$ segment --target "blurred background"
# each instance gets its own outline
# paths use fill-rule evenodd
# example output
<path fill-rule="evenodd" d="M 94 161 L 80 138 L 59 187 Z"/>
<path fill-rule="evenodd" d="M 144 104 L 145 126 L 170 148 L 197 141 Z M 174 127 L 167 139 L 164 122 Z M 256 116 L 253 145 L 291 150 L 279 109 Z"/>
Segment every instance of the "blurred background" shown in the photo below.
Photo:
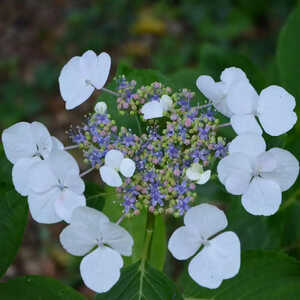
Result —
<path fill-rule="evenodd" d="M 73 56 L 80 55 L 85 51 L 91 49 L 98 53 L 105 51 L 111 55 L 113 64 L 112 77 L 119 63 L 138 68 L 151 68 L 159 70 L 168 77 L 182 80 L 180 88 L 194 86 L 196 77 L 202 74 L 213 75 L 216 80 L 224 68 L 233 65 L 243 68 L 256 88 L 260 90 L 270 84 L 279 83 L 275 57 L 279 33 L 289 14 L 297 4 L 297 0 L 221 0 L 217 1 L 205 0 L 167 0 L 163 1 L 129 0 L 75 0 L 5 0 L 0 2 L 0 130 L 22 120 L 27 121 L 37 120 L 46 124 L 50 132 L 68 144 L 68 140 L 65 132 L 71 124 L 79 124 L 85 114 L 93 109 L 94 101 L 88 101 L 74 111 L 66 111 L 58 89 L 58 78 L 61 67 Z M 89 297 L 93 295 L 81 284 L 78 268 L 78 260 L 66 254 L 58 243 L 57 237 L 63 225 L 45 226 L 29 221 L 22 246 L 15 262 L 6 275 L 6 279 L 26 274 L 43 274 L 60 279 L 76 288 Z M 274 236 L 266 235 L 255 241 L 247 238 L 246 248 L 256 247 L 273 248 L 280 247 L 299 258 L 299 242 L 286 236 L 287 241 L 278 241 L 275 231 Z M 243 219 L 242 223 L 234 224 L 234 215 L 231 221 L 238 231 L 247 231 L 252 222 L 257 224 L 257 219 Z M 255 234 L 278 223 L 279 215 L 253 231 L 253 239 Z M 169 276 L 176 278 L 178 272 L 177 268 L 166 268 Z M 217 191 L 211 186 L 210 195 L 217 195 Z M 180 77 L 185 71 L 189 76 Z M 292 231 L 297 227 L 291 225 Z"/>

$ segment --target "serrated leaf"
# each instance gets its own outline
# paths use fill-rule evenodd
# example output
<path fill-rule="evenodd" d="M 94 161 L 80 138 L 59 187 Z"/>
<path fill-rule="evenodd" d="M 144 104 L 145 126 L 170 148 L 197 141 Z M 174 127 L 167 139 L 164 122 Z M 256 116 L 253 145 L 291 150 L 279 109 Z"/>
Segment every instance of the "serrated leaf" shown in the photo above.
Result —
<path fill-rule="evenodd" d="M 98 294 L 95 298 L 95 300 L 109 299 L 110 300 L 183 300 L 182 296 L 179 293 L 176 288 L 175 284 L 162 273 L 153 268 L 149 265 L 145 265 L 145 269 L 141 268 L 139 262 L 126 268 L 122 271 L 120 279 L 118 283 L 108 292 L 104 294 Z"/>
<path fill-rule="evenodd" d="M 4 274 L 10 265 L 14 260 L 23 238 L 25 228 L 27 223 L 28 213 L 28 208 L 26 199 L 23 198 L 14 191 L 3 191 L 3 185 L 1 190 L 0 205 L 0 238 L 1 242 L 0 253 L 0 277 Z"/>
<path fill-rule="evenodd" d="M 239 274 L 235 277 L 231 279 L 225 280 L 219 288 L 214 290 L 210 290 L 199 286 L 187 275 L 182 282 L 184 289 L 184 294 L 186 298 L 191 298 L 213 300 L 235 300 L 239 299 L 248 300 L 265 300 L 269 299 L 276 300 L 281 300 L 285 299 L 292 300 L 296 300 L 300 298 L 300 262 L 280 252 L 268 251 L 248 251 L 242 255 L 241 268 Z"/>
<path fill-rule="evenodd" d="M 87 300 L 83 296 L 73 289 L 65 285 L 58 281 L 48 277 L 36 276 L 24 276 L 26 277 L 21 277 L 14 280 L 11 280 L 6 283 L 0 283 L 0 299 L 10 300 L 14 300 L 18 299 L 23 300 Z"/>

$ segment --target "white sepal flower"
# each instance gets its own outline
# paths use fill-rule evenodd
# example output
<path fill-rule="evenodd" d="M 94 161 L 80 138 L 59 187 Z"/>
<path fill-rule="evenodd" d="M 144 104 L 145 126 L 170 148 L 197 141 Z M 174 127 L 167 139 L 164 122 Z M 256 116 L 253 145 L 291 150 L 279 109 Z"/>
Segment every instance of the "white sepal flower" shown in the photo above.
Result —
<path fill-rule="evenodd" d="M 235 233 L 230 231 L 218 234 L 227 227 L 227 220 L 225 214 L 215 206 L 207 204 L 200 204 L 200 205 L 190 208 L 184 217 L 184 226 L 179 227 L 171 236 L 168 243 L 168 249 L 177 260 L 184 260 L 190 258 L 203 246 L 200 252 L 189 262 L 188 272 L 192 279 L 202 286 L 212 289 L 219 287 L 223 280 L 234 277 L 239 271 L 240 265 L 240 243 L 239 239 Z"/>
<path fill-rule="evenodd" d="M 119 225 L 110 222 L 108 218 L 101 212 L 92 208 L 86 207 L 81 207 L 74 210 L 71 220 L 71 224 L 66 227 L 60 235 L 60 241 L 65 250 L 73 255 L 80 256 L 85 256 L 82 260 L 80 266 L 80 270 L 82 278 L 86 286 L 98 293 L 103 293 L 108 291 L 119 280 L 120 274 L 120 270 L 124 264 L 121 255 L 128 256 L 132 254 L 133 239 L 129 233 Z M 99 246 L 94 250 L 95 246 Z"/>
<path fill-rule="evenodd" d="M 282 192 L 290 188 L 297 179 L 299 171 L 299 164 L 296 158 L 289 152 L 285 150 L 277 148 L 273 148 L 267 151 L 265 141 L 261 135 L 248 133 L 236 137 L 229 145 L 229 155 L 220 161 L 217 168 L 219 180 L 224 184 L 228 192 L 235 195 L 242 195 L 242 204 L 247 211 L 254 215 L 263 215 L 268 216 L 273 214 L 278 210 L 281 203 Z"/>
<path fill-rule="evenodd" d="M 111 150 L 106 153 L 105 158 L 105 165 L 103 166 L 99 169 L 102 180 L 108 185 L 114 187 L 118 187 L 122 185 L 122 180 L 118 172 L 120 171 L 122 175 L 128 178 L 133 176 L 136 167 L 134 161 L 128 158 L 124 158 L 124 155 L 118 150 Z"/>
<path fill-rule="evenodd" d="M 69 223 L 70 221 L 73 209 L 79 206 L 86 206 L 86 201 L 83 193 L 85 188 L 84 183 L 79 174 L 79 168 L 74 158 L 68 153 L 64 151 L 53 151 L 47 160 L 43 160 L 34 165 L 28 177 L 29 194 L 28 201 L 30 211 L 34 220 L 40 223 L 44 223 L 49 224 L 58 222 L 64 220 Z"/>
<path fill-rule="evenodd" d="M 232 90 L 237 84 L 241 84 L 241 86 L 248 81 L 247 77 L 244 72 L 240 69 L 235 67 L 231 67 L 226 69 L 222 72 L 220 77 L 221 81 L 215 82 L 213 78 L 209 76 L 203 75 L 198 77 L 196 84 L 198 88 L 204 95 L 207 98 L 211 101 L 216 109 L 224 115 L 228 117 L 232 117 L 233 113 L 228 106 L 228 102 L 229 96 Z"/>
<path fill-rule="evenodd" d="M 102 101 L 98 102 L 95 106 L 95 112 L 99 114 L 105 114 L 107 110 L 107 104 L 105 102 Z"/>
<path fill-rule="evenodd" d="M 186 174 L 187 178 L 193 181 L 196 181 L 197 184 L 204 184 L 208 182 L 211 176 L 211 170 L 209 170 L 203 171 L 203 170 L 202 166 L 198 163 L 193 163 L 190 168 L 189 167 L 186 171 Z"/>
<path fill-rule="evenodd" d="M 256 118 L 258 118 L 263 128 L 269 135 L 276 136 L 280 135 L 288 131 L 293 127 L 297 120 L 297 116 L 294 111 L 295 105 L 295 98 L 282 88 L 274 85 L 266 88 L 258 95 L 242 70 L 234 67 L 224 69 L 221 75 L 221 82 L 216 82 L 209 76 L 200 76 L 197 80 L 197 86 L 202 93 L 211 101 L 217 110 L 226 116 L 231 118 L 231 123 L 232 127 L 237 134 L 251 133 L 262 134 L 261 128 Z"/>
<path fill-rule="evenodd" d="M 91 50 L 87 50 L 81 57 L 77 56 L 71 58 L 68 62 L 62 69 L 59 78 L 59 84 L 61 95 L 66 104 L 66 109 L 72 109 L 78 106 L 87 100 L 91 95 L 95 89 L 101 89 L 106 83 L 109 73 L 111 65 L 111 59 L 108 53 L 103 52 L 97 56 L 95 52 Z"/>
<path fill-rule="evenodd" d="M 143 106 L 141 109 L 142 114 L 144 115 L 144 119 L 146 120 L 155 118 L 159 118 L 163 116 L 163 113 L 168 111 L 171 110 L 172 106 L 173 106 L 173 102 L 170 96 L 166 95 L 162 95 L 159 102 L 157 101 L 152 101 L 145 104 Z"/>
<path fill-rule="evenodd" d="M 48 158 L 50 153 L 55 147 L 59 147 L 58 140 L 50 135 L 46 127 L 42 123 L 36 122 L 31 123 L 23 122 L 19 122 L 4 130 L 2 134 L 2 140 L 5 153 L 9 161 L 14 164 L 12 174 L 13 183 L 17 192 L 24 196 L 28 196 L 28 174 L 30 173 L 30 169 L 38 162 L 42 159 Z"/>

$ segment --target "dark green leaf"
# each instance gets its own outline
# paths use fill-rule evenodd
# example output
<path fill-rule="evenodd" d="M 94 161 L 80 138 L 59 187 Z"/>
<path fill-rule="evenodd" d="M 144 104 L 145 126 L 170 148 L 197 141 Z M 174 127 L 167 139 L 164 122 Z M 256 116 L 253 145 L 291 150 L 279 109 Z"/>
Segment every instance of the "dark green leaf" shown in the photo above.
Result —
<path fill-rule="evenodd" d="M 146 266 L 144 270 L 140 268 L 140 263 L 136 263 L 128 267 L 122 271 L 120 280 L 110 291 L 104 294 L 100 294 L 96 296 L 95 300 L 107 299 L 112 300 L 183 300 L 182 296 L 178 292 L 174 283 L 167 278 L 164 274 L 160 272 L 148 265 Z"/>
<path fill-rule="evenodd" d="M 97 183 L 88 181 L 89 182 L 85 182 L 86 187 L 85 190 L 86 202 L 87 200 L 87 206 L 94 208 L 100 211 L 103 209 L 105 202 L 106 197 L 107 195 L 102 185 L 98 184 Z"/>
<path fill-rule="evenodd" d="M 239 274 L 235 277 L 231 279 L 223 281 L 222 285 L 218 289 L 212 290 L 201 287 L 186 275 L 185 280 L 183 280 L 185 297 L 188 299 L 190 298 L 212 300 L 234 300 L 238 299 L 249 300 L 284 300 L 282 299 L 295 300 L 300 299 L 300 262 L 284 254 L 271 251 L 248 251 L 242 255 L 241 268 Z"/>
<path fill-rule="evenodd" d="M 0 298 L 4 300 L 44 300 L 86 300 L 83 296 L 76 291 L 69 287 L 64 285 L 58 281 L 51 278 L 39 276 L 25 276 L 8 282 L 0 284 Z"/>
<path fill-rule="evenodd" d="M 14 260 L 22 240 L 27 221 L 28 212 L 27 201 L 19 195 L 14 191 L 3 191 L 3 185 L 1 190 L 0 207 L 0 238 L 1 242 L 0 253 L 0 276 L 2 276 L 13 261 Z"/>

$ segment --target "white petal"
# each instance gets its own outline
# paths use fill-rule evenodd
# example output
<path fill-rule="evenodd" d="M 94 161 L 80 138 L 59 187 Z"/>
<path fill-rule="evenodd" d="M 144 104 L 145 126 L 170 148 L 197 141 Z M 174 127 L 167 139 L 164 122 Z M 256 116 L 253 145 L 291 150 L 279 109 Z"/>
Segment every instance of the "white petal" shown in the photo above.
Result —
<path fill-rule="evenodd" d="M 95 209 L 84 206 L 82 207 L 78 207 L 74 209 L 71 219 L 71 225 L 67 226 L 60 235 L 60 240 L 63 247 L 67 251 L 73 255 L 80 256 L 84 255 L 97 245 L 98 241 L 101 237 L 102 233 L 100 229 L 104 224 L 109 222 L 109 219 L 101 212 Z"/>
<path fill-rule="evenodd" d="M 242 197 L 242 204 L 247 211 L 251 214 L 256 215 L 261 215 L 268 216 L 273 214 L 277 212 L 281 203 L 281 190 L 279 185 L 274 181 L 261 178 L 255 177 L 250 184 L 248 189 L 246 193 Z"/>
<path fill-rule="evenodd" d="M 64 185 L 68 188 L 75 193 L 79 195 L 83 193 L 85 189 L 85 184 L 81 177 L 79 175 L 70 173 L 72 174 L 68 174 L 68 176 L 65 176 L 64 181 Z"/>
<path fill-rule="evenodd" d="M 52 139 L 52 146 L 53 150 L 64 150 L 64 146 L 62 142 L 57 138 L 53 136 L 51 137 Z"/>
<path fill-rule="evenodd" d="M 295 182 L 298 176 L 299 172 L 299 163 L 297 159 L 289 152 L 285 150 L 278 148 L 273 148 L 268 151 L 276 161 L 276 168 L 271 172 L 262 174 L 263 177 L 269 179 L 276 181 L 280 186 L 282 191 L 288 190 Z"/>
<path fill-rule="evenodd" d="M 107 152 L 105 156 L 105 165 L 111 168 L 119 170 L 121 163 L 124 158 L 124 155 L 118 150 L 111 150 Z"/>
<path fill-rule="evenodd" d="M 21 194 L 23 196 L 27 196 L 30 189 L 29 188 L 29 174 L 31 173 L 31 169 L 35 164 L 41 160 L 39 157 L 33 157 L 31 158 L 27 158 L 19 159 L 13 167 L 12 172 L 12 178 L 14 186 L 17 192 Z"/>
<path fill-rule="evenodd" d="M 60 222 L 63 219 L 57 215 L 55 209 L 54 204 L 60 192 L 59 189 L 55 188 L 43 194 L 30 194 L 28 198 L 29 209 L 34 220 L 40 223 L 49 224 Z"/>
<path fill-rule="evenodd" d="M 48 162 L 50 161 L 41 160 L 43 161 L 41 161 L 36 163 L 31 169 L 31 174 L 28 174 L 29 178 L 28 179 L 28 186 L 33 192 L 38 193 L 42 193 L 47 192 L 52 188 L 58 185 L 58 181 L 53 171 Z"/>
<path fill-rule="evenodd" d="M 199 76 L 196 82 L 196 84 L 198 88 L 204 95 L 207 98 L 213 102 L 219 102 L 225 95 L 221 86 L 216 83 L 212 77 L 204 75 L 200 76 Z"/>
<path fill-rule="evenodd" d="M 245 133 L 234 138 L 230 144 L 229 145 L 229 152 L 230 154 L 237 153 L 242 153 L 247 155 L 252 158 L 255 158 L 266 150 L 266 144 L 262 136 L 257 134 L 251 133 Z"/>
<path fill-rule="evenodd" d="M 170 96 L 166 95 L 162 95 L 161 99 L 160 97 L 160 102 L 163 108 L 164 113 L 165 112 L 168 111 L 172 108 L 173 102 Z"/>
<path fill-rule="evenodd" d="M 208 182 L 211 176 L 211 170 L 206 170 L 205 172 L 201 174 L 200 178 L 197 182 L 197 184 L 203 185 L 204 184 Z"/>
<path fill-rule="evenodd" d="M 222 278 L 227 279 L 234 277 L 238 273 L 240 268 L 241 252 L 241 248 L 240 241 L 237 235 L 233 232 L 227 231 L 216 236 L 209 242 L 211 247 L 214 248 L 215 256 L 218 256 L 218 261 L 220 262 Z"/>
<path fill-rule="evenodd" d="M 244 173 L 252 173 L 252 171 L 251 160 L 245 154 L 241 153 L 234 153 L 229 155 L 228 155 L 219 161 L 217 168 L 218 176 L 219 179 L 221 183 L 225 184 L 226 179 L 237 171 L 237 172 Z"/>
<path fill-rule="evenodd" d="M 229 108 L 233 113 L 234 114 L 250 114 L 255 112 L 257 107 L 258 95 L 255 90 L 249 82 L 245 81 L 239 81 L 230 88 L 228 92 L 227 99 L 227 104 Z"/>
<path fill-rule="evenodd" d="M 216 206 L 208 204 L 201 204 L 194 207 L 190 208 L 187 212 L 184 217 L 184 223 L 191 231 L 199 233 L 202 237 L 206 239 L 210 237 L 224 229 L 227 225 L 227 220 L 225 215 L 223 211 L 217 208 Z"/>
<path fill-rule="evenodd" d="M 126 177 L 132 177 L 135 171 L 136 166 L 134 161 L 128 158 L 126 158 L 121 161 L 120 170 L 121 174 Z"/>
<path fill-rule="evenodd" d="M 146 120 L 154 118 L 159 118 L 163 116 L 163 107 L 160 102 L 155 101 L 151 101 L 143 105 L 143 106 L 141 109 L 142 114 L 144 115 L 144 119 Z"/>
<path fill-rule="evenodd" d="M 252 168 L 250 159 L 246 155 L 242 153 L 234 153 L 222 159 L 219 163 L 217 167 L 218 177 L 220 181 L 224 184 L 230 193 L 239 195 L 243 193 L 247 188 L 249 184 L 250 180 L 252 176 Z M 233 184 L 236 183 L 236 185 Z"/>
<path fill-rule="evenodd" d="M 102 293 L 106 292 L 111 289 L 112 286 L 116 284 L 119 279 L 120 275 L 120 269 L 123 265 L 123 261 L 119 253 L 107 247 L 102 247 L 93 251 L 82 259 L 80 266 L 80 272 L 83 280 L 86 286 L 98 293 Z"/>
<path fill-rule="evenodd" d="M 269 135 L 276 136 L 283 134 L 290 130 L 294 125 L 297 121 L 297 114 L 293 111 L 296 105 L 294 97 L 282 88 L 278 86 L 270 86 L 262 91 L 259 98 L 258 107 L 257 111 L 259 119 L 264 129 Z"/>
<path fill-rule="evenodd" d="M 44 159 L 48 158 L 50 153 L 52 150 L 52 146 L 53 144 L 52 139 L 48 131 L 48 130 L 42 123 L 38 122 L 32 122 L 31 124 L 31 128 L 32 134 L 34 141 L 37 146 L 38 150 L 38 153 L 42 155 Z"/>
<path fill-rule="evenodd" d="M 99 102 L 95 105 L 95 109 L 94 107 L 96 113 L 101 114 L 105 114 L 107 110 L 107 104 L 105 102 L 101 101 Z"/>
<path fill-rule="evenodd" d="M 102 231 L 103 242 L 121 254 L 121 255 L 130 256 L 132 255 L 132 249 L 134 241 L 130 234 L 123 228 L 120 226 L 116 224 L 111 222 L 103 223 L 100 227 L 101 233 Z"/>
<path fill-rule="evenodd" d="M 204 247 L 204 249 L 190 262 L 188 270 L 191 277 L 199 284 L 208 288 L 217 288 L 221 284 L 222 280 L 231 278 L 237 274 L 240 268 L 240 241 L 236 234 L 232 232 L 224 232 L 211 240 L 208 245 Z"/>
<path fill-rule="evenodd" d="M 64 66 L 60 74 L 59 79 L 59 85 L 62 98 L 66 101 L 66 109 L 72 109 L 78 106 L 88 99 L 91 95 L 95 89 L 91 85 L 86 82 L 87 78 L 85 78 L 80 65 L 80 57 L 77 56 L 70 59 L 68 63 Z"/>
<path fill-rule="evenodd" d="M 184 260 L 194 255 L 201 245 L 201 241 L 197 235 L 195 234 L 185 226 L 181 226 L 173 232 L 168 242 L 168 248 L 169 250 L 176 259 L 180 260 Z"/>
<path fill-rule="evenodd" d="M 198 163 L 194 163 L 186 170 L 186 174 L 187 178 L 193 181 L 199 180 L 201 177 L 202 172 L 203 174 L 203 169 L 201 165 Z"/>
<path fill-rule="evenodd" d="M 30 124 L 26 122 L 21 122 L 16 124 L 4 130 L 2 134 L 2 141 L 4 148 L 5 153 L 9 161 L 15 164 L 19 159 L 32 157 L 36 151 L 36 146 L 33 139 L 31 128 Z"/>
<path fill-rule="evenodd" d="M 86 204 L 86 200 L 84 196 L 85 195 L 79 195 L 73 192 L 69 189 L 64 189 L 59 195 L 54 204 L 55 206 L 56 214 L 62 218 L 62 219 L 68 223 L 72 222 L 71 221 L 72 214 L 75 208 L 85 206 Z"/>
<path fill-rule="evenodd" d="M 267 173 L 274 171 L 277 166 L 277 163 L 275 158 L 270 151 L 268 151 L 259 155 L 256 159 L 255 166 L 255 170 L 260 174 L 264 173 L 265 172 L 269 172 Z"/>
<path fill-rule="evenodd" d="M 103 52 L 98 56 L 97 69 L 97 78 L 93 83 L 97 89 L 101 89 L 105 84 L 108 78 L 110 70 L 111 64 L 111 60 L 110 55 L 104 52 Z"/>
<path fill-rule="evenodd" d="M 215 257 L 213 252 L 208 250 L 210 250 L 209 246 L 202 249 L 190 262 L 188 268 L 188 272 L 190 276 L 195 282 L 201 286 L 211 289 L 218 288 L 221 284 L 223 280 L 221 276 L 221 268 L 218 261 Z"/>
<path fill-rule="evenodd" d="M 118 172 L 111 168 L 106 166 L 104 166 L 99 169 L 101 178 L 107 185 L 114 187 L 118 187 L 122 185 L 122 180 L 118 173 Z"/>
<path fill-rule="evenodd" d="M 52 151 L 49 157 L 49 164 L 51 167 L 53 172 L 58 179 L 63 182 L 67 179 L 66 178 L 70 176 L 70 174 L 77 175 L 79 174 L 79 167 L 76 161 L 72 155 L 65 151 Z"/>
<path fill-rule="evenodd" d="M 223 81 L 227 85 L 231 85 L 236 83 L 240 81 L 244 81 L 248 82 L 248 79 L 246 75 L 240 68 L 234 67 L 230 67 L 225 69 L 224 69 L 220 77 L 221 81 Z"/>
<path fill-rule="evenodd" d="M 231 118 L 231 123 L 232 127 L 237 134 L 240 135 L 246 133 L 253 133 L 257 134 L 262 135 L 263 132 L 259 124 L 253 114 L 249 114 L 247 115 L 233 115 Z"/>

